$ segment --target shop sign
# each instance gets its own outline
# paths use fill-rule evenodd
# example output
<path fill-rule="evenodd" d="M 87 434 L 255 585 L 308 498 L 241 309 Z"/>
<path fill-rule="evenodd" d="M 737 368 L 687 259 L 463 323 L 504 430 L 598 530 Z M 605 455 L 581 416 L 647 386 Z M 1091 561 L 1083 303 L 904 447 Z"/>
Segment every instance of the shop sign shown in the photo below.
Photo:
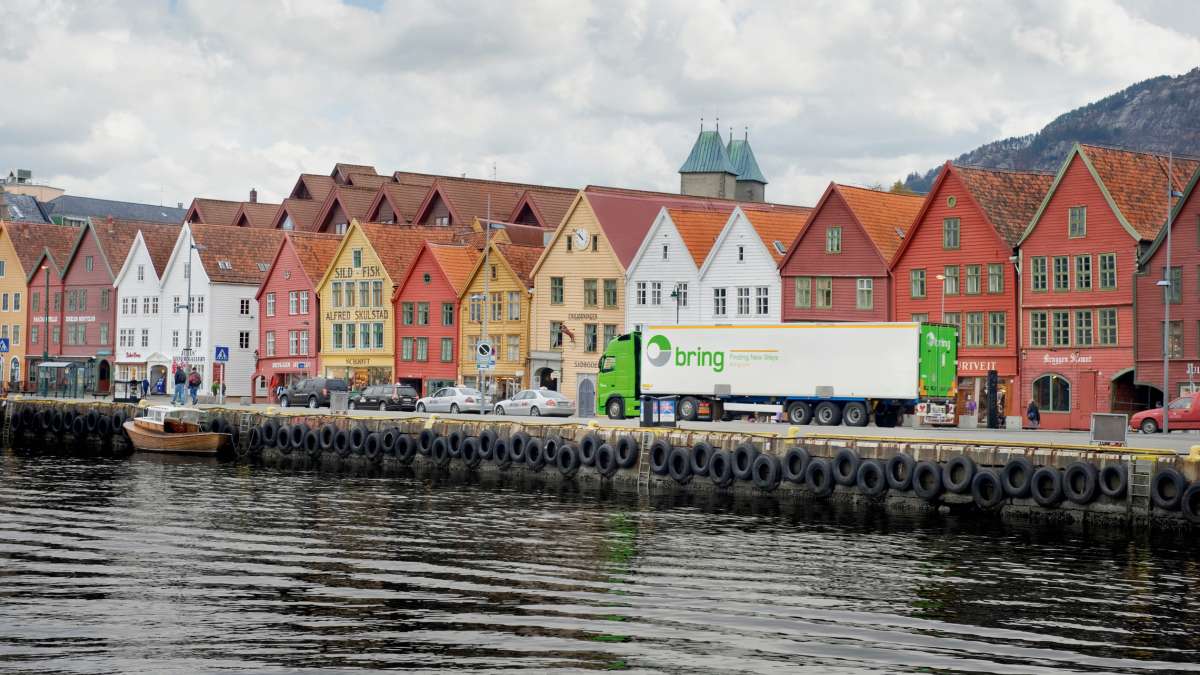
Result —
<path fill-rule="evenodd" d="M 349 358 L 345 361 L 348 366 L 366 366 L 370 364 L 370 359 L 366 358 Z"/>
<path fill-rule="evenodd" d="M 97 317 L 93 316 L 75 316 L 67 315 L 64 320 L 68 323 L 82 323 L 95 322 Z"/>
<path fill-rule="evenodd" d="M 598 313 L 568 313 L 568 319 L 575 320 L 598 320 Z"/>
<path fill-rule="evenodd" d="M 326 312 L 325 316 L 325 320 L 331 322 L 360 321 L 387 321 L 389 317 L 389 310 L 385 308 L 379 308 L 375 309 L 339 310 L 331 310 Z"/>
<path fill-rule="evenodd" d="M 577 368 L 593 369 L 598 368 L 598 361 L 575 361 L 573 365 Z"/>
<path fill-rule="evenodd" d="M 45 323 L 48 319 L 43 315 L 39 316 L 35 316 L 33 320 L 34 323 Z M 57 322 L 59 317 L 55 316 L 50 316 L 48 320 L 51 322 Z"/>
<path fill-rule="evenodd" d="M 1044 354 L 1043 361 L 1045 364 L 1057 366 L 1061 365 L 1078 364 L 1089 364 L 1093 362 L 1093 357 L 1089 355 L 1082 356 L 1077 353 L 1073 353 L 1068 355 L 1062 355 Z"/>
<path fill-rule="evenodd" d="M 997 366 L 995 361 L 964 361 L 960 360 L 958 363 L 958 367 L 960 371 L 983 371 L 996 370 Z"/>
<path fill-rule="evenodd" d="M 1190 380 L 1191 379 L 1200 373 L 1200 366 L 1197 366 L 1194 362 L 1189 362 L 1186 366 L 1186 373 Z"/>
<path fill-rule="evenodd" d="M 144 357 L 140 353 L 127 351 L 124 354 L 124 358 L 131 359 L 141 359 Z"/>
<path fill-rule="evenodd" d="M 373 278 L 381 276 L 382 270 L 380 266 L 376 265 L 364 265 L 358 268 L 351 266 L 339 267 L 335 268 L 335 279 Z"/>

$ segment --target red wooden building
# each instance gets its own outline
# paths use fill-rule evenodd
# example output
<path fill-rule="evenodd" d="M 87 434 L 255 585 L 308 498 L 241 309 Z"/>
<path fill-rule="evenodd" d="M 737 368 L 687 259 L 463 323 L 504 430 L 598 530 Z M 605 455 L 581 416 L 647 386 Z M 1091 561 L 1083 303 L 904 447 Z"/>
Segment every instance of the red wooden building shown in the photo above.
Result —
<path fill-rule="evenodd" d="M 1017 280 L 1014 247 L 1054 178 L 1050 173 L 1013 171 L 954 165 L 946 162 L 892 262 L 894 320 L 942 321 L 960 326 L 959 356 L 958 413 L 965 411 L 968 397 L 976 402 L 978 411 L 986 411 L 985 389 L 988 370 L 998 371 L 1002 415 L 1021 415 L 1022 409 L 1014 394 L 1019 390 L 1019 342 Z"/>
<path fill-rule="evenodd" d="M 393 295 L 395 323 L 395 370 L 397 383 L 411 385 L 422 397 L 443 386 L 452 386 L 458 379 L 458 302 L 480 253 L 474 246 L 438 244 L 426 242 Z"/>
<path fill-rule="evenodd" d="M 36 391 L 37 365 L 42 362 L 43 351 L 54 361 L 60 353 L 62 344 L 59 319 L 61 312 L 62 271 L 69 256 L 73 242 L 78 233 L 78 228 L 64 226 L 38 225 L 29 228 L 32 235 L 39 239 L 30 245 L 15 247 L 27 271 L 28 303 L 25 325 L 26 363 L 23 387 L 25 391 Z M 7 227 L 13 227 L 15 223 L 7 223 Z"/>
<path fill-rule="evenodd" d="M 1171 292 L 1167 294 L 1156 284 L 1167 277 L 1167 231 L 1165 226 L 1143 257 L 1134 285 L 1136 384 L 1147 392 L 1158 394 L 1144 401 L 1149 404 L 1162 400 L 1163 376 L 1163 323 L 1165 319 L 1165 302 L 1170 302 L 1170 380 L 1167 396 L 1173 398 L 1186 391 L 1196 391 L 1200 386 L 1200 303 L 1194 300 L 1200 292 L 1200 170 L 1196 169 L 1181 198 L 1173 201 L 1170 250 Z M 1184 165 L 1174 172 L 1177 183 L 1188 163 L 1184 159 Z M 1165 213 L 1166 199 L 1165 192 L 1158 200 Z"/>
<path fill-rule="evenodd" d="M 296 379 L 315 376 L 321 372 L 318 367 L 321 333 L 319 322 L 319 302 L 316 285 L 324 275 L 336 253 L 341 237 L 337 235 L 302 232 L 288 232 L 281 243 L 265 279 L 255 295 L 259 310 L 258 345 L 256 349 L 256 366 L 251 389 L 253 402 L 264 399 L 274 401 L 277 387 L 286 386 Z"/>
<path fill-rule="evenodd" d="M 780 265 L 782 281 L 782 321 L 886 321 L 891 317 L 889 263 L 903 240 L 904 234 L 925 202 L 921 196 L 891 193 L 831 183 L 817 204 Z"/>

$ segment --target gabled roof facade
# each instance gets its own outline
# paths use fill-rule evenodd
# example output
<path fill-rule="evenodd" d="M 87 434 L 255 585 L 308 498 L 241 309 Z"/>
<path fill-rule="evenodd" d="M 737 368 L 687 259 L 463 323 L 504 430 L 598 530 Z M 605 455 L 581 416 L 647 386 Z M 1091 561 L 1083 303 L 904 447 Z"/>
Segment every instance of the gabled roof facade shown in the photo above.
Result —
<path fill-rule="evenodd" d="M 201 250 L 196 252 L 211 283 L 259 285 L 265 277 L 285 233 L 279 230 L 264 230 L 249 238 L 243 229 L 227 225 L 191 224 L 190 229 L 192 238 Z M 179 255 L 187 250 L 186 244 L 182 246 L 177 243 L 171 255 Z"/>
<path fill-rule="evenodd" d="M 301 174 L 298 179 L 289 197 L 293 199 L 310 200 L 322 203 L 336 184 L 332 177 L 318 174 Z"/>
<path fill-rule="evenodd" d="M 316 217 L 322 210 L 323 202 L 305 199 L 293 198 L 283 200 L 271 222 L 271 229 L 284 229 L 290 219 L 292 231 L 312 231 L 316 229 Z"/>
<path fill-rule="evenodd" d="M 192 202 L 184 217 L 185 222 L 221 225 L 231 225 L 241 205 L 241 202 L 197 197 Z"/>
<path fill-rule="evenodd" d="M 429 191 L 428 186 L 390 182 L 381 186 L 378 191 L 368 210 L 367 217 L 371 222 L 392 222 L 385 218 L 381 218 L 381 211 L 387 210 L 396 217 L 396 224 L 406 224 L 412 222 L 415 214 L 424 201 Z"/>
<path fill-rule="evenodd" d="M 805 226 L 788 245 L 786 254 L 780 264 L 780 269 L 787 265 L 820 213 L 830 206 L 830 200 L 839 198 L 850 212 L 855 224 L 860 227 L 871 243 L 884 265 L 888 265 L 903 241 L 906 232 L 922 208 L 924 196 L 886 192 L 831 182 L 811 213 Z"/>
<path fill-rule="evenodd" d="M 147 244 L 164 236 L 170 237 L 181 231 L 178 225 L 109 219 L 91 221 L 88 226 L 81 228 L 62 267 L 61 274 L 64 278 L 72 266 L 82 243 L 89 234 L 95 238 L 110 279 L 115 279 L 117 274 L 122 268 L 139 231 L 145 230 Z"/>
<path fill-rule="evenodd" d="M 242 202 L 231 223 L 235 226 L 267 229 L 272 227 L 273 221 L 280 208 L 280 204 L 276 204 L 256 202 Z"/>
<path fill-rule="evenodd" d="M 61 226 L 19 221 L 0 221 L 0 225 L 7 231 L 27 280 L 31 278 L 44 253 L 48 250 L 53 262 L 57 265 L 65 261 L 70 254 L 75 240 L 79 233 L 79 228 L 68 226 Z"/>
<path fill-rule="evenodd" d="M 377 193 L 376 189 L 339 185 L 328 195 L 314 222 L 316 231 L 325 231 L 334 216 L 339 210 L 347 218 L 347 223 L 355 218 L 364 221 Z"/>

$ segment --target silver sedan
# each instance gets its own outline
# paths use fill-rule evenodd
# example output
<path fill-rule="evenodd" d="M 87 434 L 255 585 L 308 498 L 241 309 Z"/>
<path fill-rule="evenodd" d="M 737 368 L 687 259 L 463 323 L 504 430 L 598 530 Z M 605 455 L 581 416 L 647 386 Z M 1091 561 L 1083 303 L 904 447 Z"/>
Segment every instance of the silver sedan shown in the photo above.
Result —
<path fill-rule="evenodd" d="M 500 415 L 557 416 L 571 416 L 575 414 L 575 403 L 556 391 L 546 389 L 522 390 L 511 398 L 498 402 L 494 409 L 495 414 Z"/>
<path fill-rule="evenodd" d="M 486 400 L 481 403 L 481 393 L 475 389 L 463 387 L 446 387 L 438 390 L 429 396 L 419 399 L 416 404 L 416 412 L 478 413 L 491 407 L 490 402 Z"/>

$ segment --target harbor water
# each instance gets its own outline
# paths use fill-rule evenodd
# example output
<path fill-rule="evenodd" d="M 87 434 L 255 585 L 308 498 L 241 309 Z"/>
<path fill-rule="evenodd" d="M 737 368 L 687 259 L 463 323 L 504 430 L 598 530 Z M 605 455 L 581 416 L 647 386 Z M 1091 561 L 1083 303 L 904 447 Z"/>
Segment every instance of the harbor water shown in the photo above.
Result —
<path fill-rule="evenodd" d="M 0 459 L 0 671 L 29 673 L 360 672 L 379 669 L 483 671 L 779 672 L 1162 672 L 1200 669 L 1200 548 L 1184 537 L 1029 527 L 942 513 L 906 514 L 847 504 L 791 503 L 729 496 L 581 491 L 568 483 L 421 474 L 383 477 L 292 471 L 213 461 L 138 457 L 114 459 L 6 451 Z"/>

